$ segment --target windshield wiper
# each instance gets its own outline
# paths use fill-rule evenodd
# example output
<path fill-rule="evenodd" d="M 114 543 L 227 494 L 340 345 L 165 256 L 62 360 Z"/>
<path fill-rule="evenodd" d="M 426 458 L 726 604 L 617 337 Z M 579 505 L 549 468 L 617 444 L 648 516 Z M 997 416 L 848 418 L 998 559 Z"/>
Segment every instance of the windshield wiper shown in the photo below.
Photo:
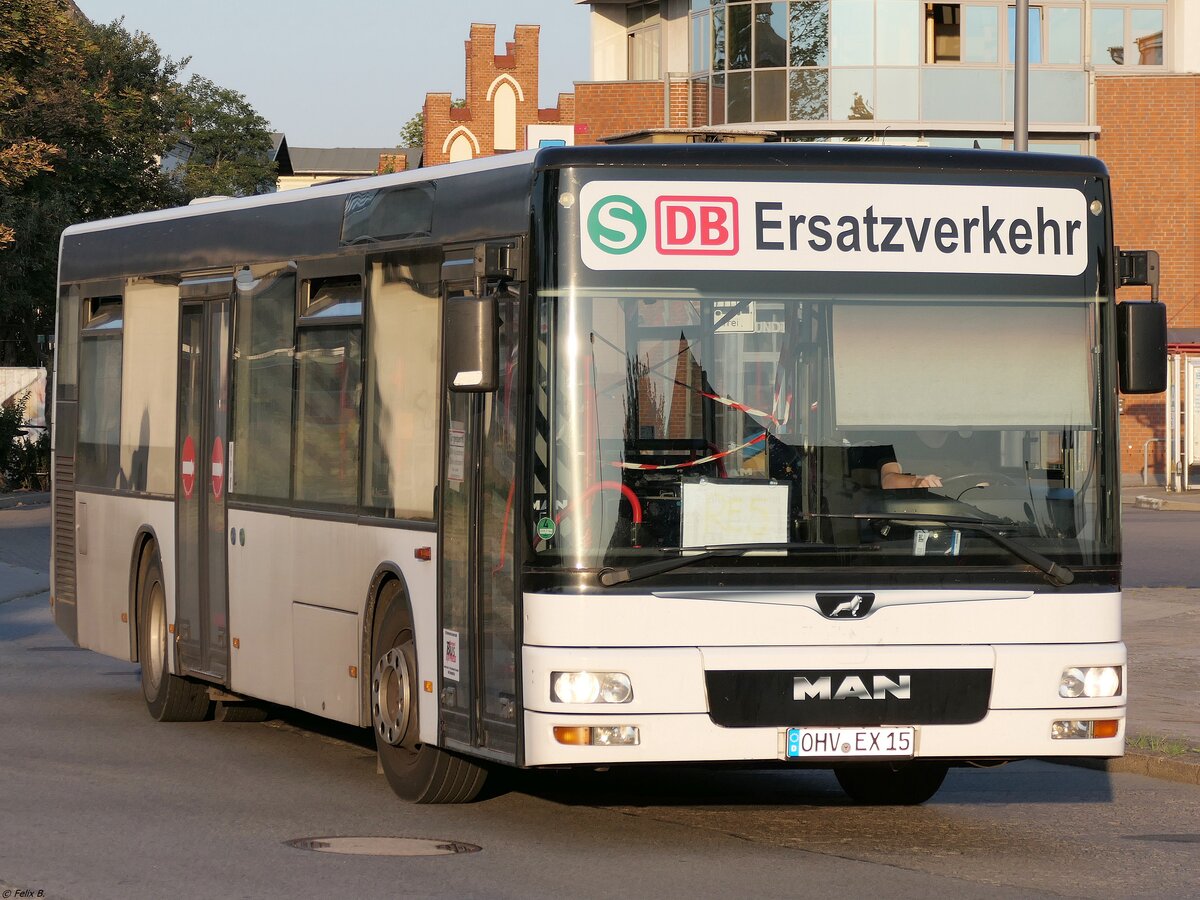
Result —
<path fill-rule="evenodd" d="M 695 555 L 674 557 L 623 568 L 606 567 L 600 570 L 599 579 L 602 585 L 608 587 L 671 571 L 693 563 L 721 556 L 739 556 L 756 551 L 785 551 L 826 552 L 839 549 L 836 545 L 807 543 L 753 543 L 670 548 L 664 548 L 664 552 L 694 553 Z M 855 547 L 855 551 L 861 551 L 869 547 Z"/>
<path fill-rule="evenodd" d="M 1025 562 L 1037 568 L 1053 580 L 1063 585 L 1071 584 L 1075 579 L 1074 572 L 1065 566 L 1057 563 L 1028 547 L 998 532 L 994 526 L 1006 524 L 1002 521 L 994 523 L 963 516 L 943 516 L 918 513 L 855 513 L 845 518 L 911 523 L 934 523 L 950 527 L 959 527 L 980 533 Z"/>

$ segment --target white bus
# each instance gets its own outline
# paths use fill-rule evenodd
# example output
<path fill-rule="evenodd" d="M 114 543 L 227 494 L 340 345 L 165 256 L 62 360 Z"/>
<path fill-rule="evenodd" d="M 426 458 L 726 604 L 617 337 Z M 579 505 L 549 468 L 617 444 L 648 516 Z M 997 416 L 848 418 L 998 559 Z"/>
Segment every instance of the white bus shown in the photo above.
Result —
<path fill-rule="evenodd" d="M 1115 303 L 1115 287 L 1135 279 L 1148 259 L 1113 250 L 1107 172 L 1092 158 L 778 144 L 556 149 L 73 226 L 62 235 L 54 415 L 53 615 L 77 645 L 140 663 L 148 711 L 159 720 L 196 720 L 272 702 L 374 730 L 383 772 L 398 795 L 421 802 L 463 802 L 477 794 L 490 768 L 713 762 L 829 768 L 859 802 L 920 803 L 937 791 L 948 766 L 1039 756 L 1119 757 L 1123 749 L 1127 673 L 1121 619 L 1116 393 L 1162 390 L 1164 322 L 1161 303 Z"/>

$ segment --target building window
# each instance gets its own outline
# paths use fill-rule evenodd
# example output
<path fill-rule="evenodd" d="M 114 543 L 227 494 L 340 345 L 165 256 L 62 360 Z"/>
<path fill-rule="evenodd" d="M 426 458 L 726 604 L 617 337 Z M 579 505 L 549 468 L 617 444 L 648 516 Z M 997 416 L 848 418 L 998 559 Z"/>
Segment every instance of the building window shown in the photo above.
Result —
<path fill-rule="evenodd" d="M 925 8 L 926 30 L 926 62 L 931 64 L 964 62 L 969 63 L 998 63 L 998 8 L 994 6 L 951 3 L 926 3 Z"/>
<path fill-rule="evenodd" d="M 662 77 L 661 49 L 661 15 L 659 2 L 635 3 L 628 8 L 627 19 L 628 47 L 628 80 L 654 80 Z"/>
<path fill-rule="evenodd" d="M 1030 6 L 1028 10 L 1028 62 L 1032 65 L 1041 64 L 1043 60 L 1043 43 L 1042 36 L 1043 8 Z M 1008 63 L 1014 64 L 1016 52 L 1016 10 L 1015 6 L 1008 6 L 1007 14 Z"/>
<path fill-rule="evenodd" d="M 1098 67 L 1113 66 L 1160 66 L 1164 64 L 1163 42 L 1166 14 L 1166 3 L 1094 7 L 1092 14 L 1092 63 Z"/>
<path fill-rule="evenodd" d="M 804 121 L 934 121 L 1001 122 L 1011 113 L 1011 67 L 1015 58 L 1016 11 L 1012 0 L 964 0 L 955 3 L 926 0 L 734 0 L 723 2 L 691 1 L 690 7 L 693 104 L 707 102 L 709 123 Z M 1089 33 L 1081 0 L 1039 0 L 1029 11 L 1029 59 L 1042 89 L 1062 90 L 1056 98 L 1042 97 L 1036 105 L 1047 115 L 1036 122 L 1077 124 L 1086 121 L 1086 75 L 1082 70 Z M 1143 65 L 1162 65 L 1162 34 L 1166 4 L 1159 0 L 1098 5 L 1095 46 L 1113 46 L 1116 57 Z M 1111 59 L 1106 65 L 1131 65 Z"/>
<path fill-rule="evenodd" d="M 709 70 L 711 63 L 711 17 L 706 7 L 702 12 L 692 14 L 691 22 L 690 68 L 692 72 L 703 72 Z"/>

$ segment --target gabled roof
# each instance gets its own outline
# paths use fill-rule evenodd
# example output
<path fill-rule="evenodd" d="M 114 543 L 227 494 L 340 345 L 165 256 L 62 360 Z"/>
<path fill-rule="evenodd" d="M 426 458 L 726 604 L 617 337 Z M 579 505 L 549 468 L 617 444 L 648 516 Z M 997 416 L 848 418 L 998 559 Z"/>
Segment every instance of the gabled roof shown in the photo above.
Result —
<path fill-rule="evenodd" d="M 408 160 L 408 168 L 416 168 L 419 163 L 421 148 L 384 147 L 380 148 L 315 148 L 293 147 L 289 150 L 292 172 L 296 175 L 329 175 L 350 176 L 373 175 L 378 171 L 379 159 L 382 154 L 405 155 Z"/>
<path fill-rule="evenodd" d="M 272 140 L 272 147 L 269 157 L 271 161 L 277 163 L 277 175 L 293 175 L 293 170 L 285 134 L 280 132 L 273 132 L 271 136 Z"/>

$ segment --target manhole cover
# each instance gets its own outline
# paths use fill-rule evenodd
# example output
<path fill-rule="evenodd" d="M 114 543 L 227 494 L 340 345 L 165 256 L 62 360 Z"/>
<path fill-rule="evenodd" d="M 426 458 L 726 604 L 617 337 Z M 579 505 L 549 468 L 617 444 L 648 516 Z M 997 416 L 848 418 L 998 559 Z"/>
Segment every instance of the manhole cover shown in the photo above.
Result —
<path fill-rule="evenodd" d="M 1200 834 L 1149 834 L 1145 835 L 1127 835 L 1124 839 L 1156 842 L 1185 843 L 1200 843 Z"/>
<path fill-rule="evenodd" d="M 315 837 L 294 839 L 286 842 L 289 846 L 305 850 L 343 854 L 389 856 L 437 856 L 479 852 L 482 848 L 476 845 L 452 840 L 388 837 L 349 836 L 345 837 Z"/>

